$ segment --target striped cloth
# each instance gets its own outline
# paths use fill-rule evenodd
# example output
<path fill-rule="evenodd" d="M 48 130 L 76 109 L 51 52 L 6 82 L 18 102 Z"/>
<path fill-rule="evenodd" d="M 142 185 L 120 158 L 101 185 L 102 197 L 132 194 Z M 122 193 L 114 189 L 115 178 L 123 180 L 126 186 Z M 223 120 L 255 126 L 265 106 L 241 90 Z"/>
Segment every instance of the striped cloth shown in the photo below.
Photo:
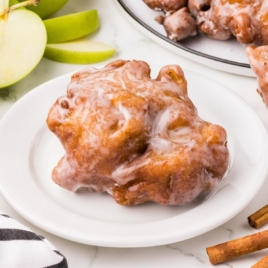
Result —
<path fill-rule="evenodd" d="M 3 268 L 68 268 L 67 261 L 64 256 L 53 247 L 45 238 L 41 236 L 36 234 L 17 221 L 4 214 L 0 212 L 0 267 Z"/>

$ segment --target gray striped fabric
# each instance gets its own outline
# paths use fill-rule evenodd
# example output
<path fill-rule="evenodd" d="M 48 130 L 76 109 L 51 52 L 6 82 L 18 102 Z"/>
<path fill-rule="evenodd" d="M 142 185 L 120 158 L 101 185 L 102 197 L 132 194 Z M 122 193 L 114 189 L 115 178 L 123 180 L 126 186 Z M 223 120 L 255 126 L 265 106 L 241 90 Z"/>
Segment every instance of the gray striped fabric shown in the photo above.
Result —
<path fill-rule="evenodd" d="M 0 267 L 3 268 L 68 268 L 67 261 L 63 255 L 59 252 L 43 237 L 36 234 L 17 221 L 4 214 L 0 212 Z"/>

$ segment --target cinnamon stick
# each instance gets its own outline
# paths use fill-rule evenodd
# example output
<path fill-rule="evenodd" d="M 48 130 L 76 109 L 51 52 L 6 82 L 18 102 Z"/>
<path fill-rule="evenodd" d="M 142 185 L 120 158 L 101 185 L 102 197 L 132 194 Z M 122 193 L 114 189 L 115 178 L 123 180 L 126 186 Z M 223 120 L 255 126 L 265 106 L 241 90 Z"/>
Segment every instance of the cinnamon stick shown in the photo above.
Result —
<path fill-rule="evenodd" d="M 211 264 L 216 264 L 244 255 L 267 248 L 268 248 L 268 230 L 260 232 L 233 240 L 213 246 L 206 249 L 210 260 Z"/>
<path fill-rule="evenodd" d="M 266 205 L 248 217 L 248 222 L 250 226 L 256 229 L 260 228 L 262 226 L 267 223 L 268 223 L 268 205 Z"/>
<path fill-rule="evenodd" d="M 254 265 L 250 268 L 267 268 L 268 266 L 268 255 L 267 255 L 264 257 Z"/>

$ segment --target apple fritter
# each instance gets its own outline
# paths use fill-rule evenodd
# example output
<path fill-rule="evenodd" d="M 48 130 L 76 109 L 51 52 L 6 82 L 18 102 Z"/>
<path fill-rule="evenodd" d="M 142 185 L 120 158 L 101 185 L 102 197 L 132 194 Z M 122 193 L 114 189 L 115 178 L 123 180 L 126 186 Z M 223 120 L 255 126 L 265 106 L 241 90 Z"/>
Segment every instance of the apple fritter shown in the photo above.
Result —
<path fill-rule="evenodd" d="M 187 6 L 187 0 L 143 0 L 143 2 L 150 8 L 159 11 L 170 12 L 174 12 L 178 10 L 183 7 Z"/>
<path fill-rule="evenodd" d="M 248 46 L 246 49 L 246 53 L 247 55 L 252 69 L 255 73 L 257 77 L 258 81 L 258 86 L 257 91 L 262 98 L 263 101 L 268 108 L 268 75 L 267 77 L 268 69 L 268 45 L 264 46 L 259 46 L 261 47 L 252 46 Z"/>
<path fill-rule="evenodd" d="M 264 45 L 268 44 L 268 26 L 267 22 L 268 14 L 268 8 L 267 1 L 259 0 L 211 0 L 211 5 L 209 9 L 205 11 L 200 11 L 197 16 L 197 23 L 201 31 L 211 38 L 219 40 L 226 40 L 233 36 L 235 36 L 238 41 L 243 44 L 247 44 Z"/>
<path fill-rule="evenodd" d="M 54 169 L 52 175 L 54 182 L 67 190 L 75 191 L 83 186 L 98 192 L 108 192 L 121 205 L 132 205 L 152 201 L 165 205 L 179 205 L 186 204 L 192 201 L 202 192 L 214 189 L 222 179 L 228 167 L 227 135 L 225 129 L 220 126 L 209 123 L 203 120 L 197 115 L 197 111 L 187 93 L 187 83 L 182 70 L 178 65 L 172 65 L 166 66 L 161 69 L 156 79 L 150 78 L 150 66 L 144 61 L 127 61 L 119 60 L 106 65 L 103 69 L 88 68 L 73 75 L 65 96 L 60 97 L 50 109 L 47 120 L 48 127 L 60 140 L 66 152 Z"/>

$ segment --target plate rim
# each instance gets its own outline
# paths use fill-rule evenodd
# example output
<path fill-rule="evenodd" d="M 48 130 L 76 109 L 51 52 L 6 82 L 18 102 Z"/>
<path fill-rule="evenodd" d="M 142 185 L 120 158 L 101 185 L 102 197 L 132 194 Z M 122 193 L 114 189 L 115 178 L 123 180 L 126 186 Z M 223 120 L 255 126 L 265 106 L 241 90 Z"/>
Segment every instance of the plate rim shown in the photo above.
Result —
<path fill-rule="evenodd" d="M 2 186 L 0 188 L 0 192 L 5 200 L 20 214 L 25 218 L 34 224 L 42 229 L 54 234 L 70 240 L 82 243 L 100 246 L 119 247 L 136 247 L 153 246 L 176 242 L 185 240 L 196 236 L 202 234 L 215 228 L 229 220 L 242 210 L 252 199 L 259 190 L 264 182 L 266 178 L 268 171 L 268 165 L 263 168 L 263 173 L 265 174 L 262 179 L 262 183 L 259 183 L 258 187 L 256 187 L 254 192 L 251 192 L 251 196 L 242 205 L 238 202 L 236 203 L 237 209 L 232 211 L 224 221 L 219 217 L 219 222 L 214 222 L 213 228 L 209 228 L 201 232 L 197 232 L 194 236 L 187 237 L 179 240 L 175 237 L 172 239 L 169 237 L 162 238 L 158 236 L 158 242 L 153 244 L 152 241 L 146 242 L 141 242 L 138 238 L 135 242 L 135 244 L 123 241 L 120 241 L 116 244 L 108 239 L 103 242 L 95 238 L 90 242 L 80 237 L 76 239 L 71 235 L 66 234 L 63 230 L 58 230 L 52 227 L 47 225 L 27 212 L 25 208 L 19 208 L 19 204 L 16 204 L 16 200 L 12 200 L 12 199 L 5 191 Z M 26 94 L 11 107 L 4 116 L 0 123 L 0 132 L 2 132 L 2 126 L 9 114 L 13 112 L 16 108 L 22 101 L 20 100 L 26 99 L 30 96 L 36 94 L 38 97 L 38 91 L 40 90 L 48 84 L 58 80 L 58 79 L 69 78 L 72 73 L 65 74 L 50 80 L 40 85 Z M 228 93 L 233 95 L 249 109 L 251 114 L 256 118 L 260 127 L 261 133 L 267 137 L 267 133 L 263 125 L 263 124 L 254 111 L 241 97 L 224 85 L 219 82 L 201 74 L 196 74 L 199 76 L 218 84 L 228 92 Z M 268 156 L 268 149 L 265 152 L 266 160 Z M 186 74 L 188 72 L 194 73 L 193 71 L 189 71 L 185 69 Z M 268 141 L 266 141 L 265 145 L 267 149 Z M 2 184 L 0 176 L 0 187 Z M 160 66 L 158 63 L 154 65 Z M 161 242 L 159 242 L 160 238 Z M 1 167 L 0 170 L 1 173 Z"/>

